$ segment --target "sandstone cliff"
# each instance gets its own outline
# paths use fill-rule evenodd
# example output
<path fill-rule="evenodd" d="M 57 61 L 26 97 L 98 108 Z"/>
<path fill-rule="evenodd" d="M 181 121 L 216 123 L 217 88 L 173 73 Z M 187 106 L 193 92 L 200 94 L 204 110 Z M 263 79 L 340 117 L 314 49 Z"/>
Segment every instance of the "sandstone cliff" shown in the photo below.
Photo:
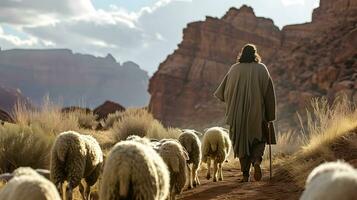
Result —
<path fill-rule="evenodd" d="M 169 126 L 183 126 L 200 127 L 211 124 L 221 123 L 224 110 L 224 106 L 211 95 L 229 68 L 235 61 L 238 53 L 244 44 L 253 43 L 257 45 L 263 60 L 268 66 L 275 81 L 277 92 L 280 119 L 291 118 L 293 113 L 305 106 L 308 99 L 314 96 L 327 95 L 333 97 L 339 90 L 347 90 L 351 98 L 357 97 L 356 87 L 357 67 L 355 62 L 357 58 L 355 47 L 356 43 L 356 2 L 351 0 L 321 0 L 320 7 L 314 10 L 311 23 L 285 26 L 281 31 L 270 19 L 255 16 L 253 9 L 247 6 L 243 6 L 239 9 L 231 8 L 221 19 L 209 17 L 204 21 L 190 23 L 184 30 L 183 40 L 175 51 L 160 65 L 158 70 L 150 80 L 149 91 L 152 96 L 149 107 L 155 116 Z"/>

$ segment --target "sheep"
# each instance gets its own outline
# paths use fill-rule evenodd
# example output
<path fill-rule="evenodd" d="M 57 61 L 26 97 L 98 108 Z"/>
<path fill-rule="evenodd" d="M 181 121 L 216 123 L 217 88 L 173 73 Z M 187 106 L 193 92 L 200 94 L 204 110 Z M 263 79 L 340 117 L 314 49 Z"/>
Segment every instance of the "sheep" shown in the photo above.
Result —
<path fill-rule="evenodd" d="M 351 200 L 356 198 L 357 182 L 357 170 L 350 166 L 349 164 L 341 162 L 331 162 L 322 164 L 314 169 L 310 174 L 306 182 L 306 186 L 305 190 L 299 200 L 315 200 L 320 199 L 329 200 L 333 200 L 337 199 L 342 200 Z"/>
<path fill-rule="evenodd" d="M 306 181 L 306 184 L 304 185 L 307 185 L 315 178 L 322 174 L 330 172 L 341 171 L 353 171 L 354 169 L 351 165 L 343 161 L 337 161 L 333 162 L 327 162 L 320 165 L 313 169 L 311 173 L 309 175 Z"/>
<path fill-rule="evenodd" d="M 197 131 L 188 129 L 184 129 L 178 139 L 181 144 L 186 150 L 189 156 L 189 160 L 187 162 L 187 166 L 189 177 L 188 175 L 189 180 L 189 184 L 188 188 L 191 189 L 196 186 L 201 184 L 200 183 L 197 172 L 200 166 L 201 161 L 202 157 L 201 146 L 201 142 L 197 135 Z M 192 167 L 191 169 L 191 165 L 192 163 Z"/>
<path fill-rule="evenodd" d="M 226 129 L 219 127 L 213 127 L 208 129 L 207 129 L 204 135 L 202 145 L 202 161 L 207 164 L 208 169 L 206 178 L 209 180 L 211 177 L 211 160 L 213 159 L 214 163 L 214 167 L 213 180 L 215 183 L 217 180 L 217 173 L 219 170 L 219 175 L 218 179 L 219 181 L 223 180 L 223 176 L 222 167 L 223 163 L 227 158 L 229 154 L 231 146 L 231 142 L 228 134 Z"/>
<path fill-rule="evenodd" d="M 187 163 L 186 161 L 190 159 L 187 152 L 184 148 L 179 142 L 178 140 L 170 139 L 163 139 L 159 141 L 155 139 L 150 140 L 146 138 L 142 138 L 138 136 L 133 135 L 128 137 L 127 140 L 135 141 L 149 146 L 159 153 L 162 158 L 166 164 L 169 170 L 170 174 L 170 199 L 175 199 L 177 194 L 181 193 L 185 185 L 186 181 L 186 175 L 187 171 L 186 167 Z"/>
<path fill-rule="evenodd" d="M 170 182 L 168 169 L 163 160 L 150 146 L 134 141 L 121 141 L 114 146 L 110 152 L 105 164 L 102 177 L 102 183 L 99 194 L 100 200 L 127 199 L 140 200 L 144 199 L 149 200 L 163 200 L 168 197 L 169 189 L 169 182 Z"/>
<path fill-rule="evenodd" d="M 188 154 L 181 144 L 177 140 L 169 139 L 163 139 L 159 141 L 159 143 L 156 148 L 155 148 L 164 161 L 168 167 L 170 174 L 170 199 L 176 199 L 176 195 L 181 193 L 185 186 L 187 169 L 186 168 L 187 163 L 186 162 L 189 158 Z"/>
<path fill-rule="evenodd" d="M 55 184 L 62 197 L 62 186 L 65 180 L 69 183 L 66 187 L 66 199 L 72 199 L 72 190 L 78 186 L 83 199 L 89 199 L 90 191 L 90 187 L 95 184 L 100 174 L 103 163 L 103 153 L 97 141 L 92 136 L 86 135 L 82 135 L 73 131 L 60 133 L 57 137 L 52 148 L 51 155 L 51 168 L 50 173 L 51 179 Z M 85 179 L 86 183 L 86 187 L 82 186 L 81 179 Z"/>
<path fill-rule="evenodd" d="M 7 200 L 5 199 L 28 200 L 60 200 L 61 198 L 54 184 L 44 177 L 40 175 L 34 170 L 28 167 L 21 167 L 17 169 L 13 172 L 14 177 L 0 190 L 0 199 Z"/>
<path fill-rule="evenodd" d="M 9 173 L 2 173 L 4 174 L 0 174 L 0 181 L 8 182 L 9 181 L 14 177 L 14 174 L 12 173 L 13 174 Z M 50 180 L 50 171 L 46 169 L 35 169 L 36 172 L 41 175 L 45 177 L 45 178 Z M 15 174 L 15 171 L 14 172 Z"/>

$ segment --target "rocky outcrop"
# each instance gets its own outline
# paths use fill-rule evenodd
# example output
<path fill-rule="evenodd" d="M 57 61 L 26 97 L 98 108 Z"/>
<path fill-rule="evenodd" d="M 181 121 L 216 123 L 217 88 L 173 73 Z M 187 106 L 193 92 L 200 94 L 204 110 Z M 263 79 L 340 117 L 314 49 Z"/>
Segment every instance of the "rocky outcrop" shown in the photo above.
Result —
<path fill-rule="evenodd" d="M 118 111 L 124 111 L 125 109 L 124 107 L 117 103 L 110 101 L 105 101 L 105 102 L 96 108 L 95 108 L 93 112 L 96 116 L 97 114 L 97 120 L 99 121 L 106 118 L 109 114 L 114 113 Z"/>
<path fill-rule="evenodd" d="M 0 109 L 0 122 L 1 124 L 5 122 L 11 123 L 15 123 L 15 122 L 12 116 L 5 111 Z"/>
<path fill-rule="evenodd" d="M 49 95 L 52 100 L 58 101 L 65 106 L 84 104 L 89 107 L 93 107 L 109 99 L 113 101 L 121 102 L 125 106 L 146 106 L 149 100 L 149 95 L 147 91 L 149 75 L 136 64 L 131 62 L 118 63 L 113 56 L 109 54 L 105 57 L 97 57 L 89 55 L 74 53 L 70 50 L 66 49 L 30 50 L 14 49 L 0 51 L 0 83 L 13 88 L 18 88 L 36 104 L 41 104 L 44 96 Z"/>
<path fill-rule="evenodd" d="M 236 60 L 237 55 L 243 45 L 250 42 L 256 44 L 275 81 L 277 91 L 280 120 L 293 119 L 292 115 L 297 110 L 304 108 L 311 97 L 325 95 L 334 97 L 336 93 L 345 90 L 352 96 L 356 96 L 356 54 L 355 50 L 356 42 L 356 14 L 356 3 L 348 0 L 321 0 L 321 6 L 313 11 L 312 23 L 285 26 L 281 31 L 274 24 L 272 20 L 255 16 L 252 8 L 244 6 L 239 9 L 231 8 L 221 19 L 208 17 L 203 21 L 190 23 L 183 31 L 183 40 L 175 51 L 160 65 L 158 70 L 150 80 L 149 91 L 152 96 L 149 107 L 153 114 L 165 124 L 171 126 L 186 126 L 201 127 L 222 122 L 224 106 L 211 95 L 229 68 Z"/>
<path fill-rule="evenodd" d="M 69 113 L 76 112 L 88 114 L 92 113 L 92 110 L 89 108 L 85 108 L 77 106 L 68 106 L 70 107 L 65 107 L 61 109 L 61 112 L 64 113 Z"/>
<path fill-rule="evenodd" d="M 32 106 L 29 99 L 24 97 L 20 90 L 2 86 L 1 84 L 0 87 L 0 109 L 7 113 L 13 113 L 14 110 L 16 105 L 19 104 L 26 107 L 32 107 Z"/>

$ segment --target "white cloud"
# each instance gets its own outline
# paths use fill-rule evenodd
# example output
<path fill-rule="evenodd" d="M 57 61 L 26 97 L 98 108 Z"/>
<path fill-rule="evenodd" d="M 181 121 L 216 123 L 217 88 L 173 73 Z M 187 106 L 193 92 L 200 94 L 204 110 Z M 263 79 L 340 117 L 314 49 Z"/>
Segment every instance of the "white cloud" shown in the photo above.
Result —
<path fill-rule="evenodd" d="M 52 23 L 65 18 L 70 17 L 85 15 L 95 11 L 95 10 L 90 0 L 50 0 L 16 0 L 18 1 L 10 0 L 0 0 L 0 23 L 5 23 L 19 25 L 32 25 L 30 26 Z"/>
<path fill-rule="evenodd" d="M 16 36 L 10 34 L 6 34 L 1 26 L 0 27 L 0 44 L 4 43 L 8 45 L 7 46 L 17 47 L 21 47 L 25 46 L 30 47 L 37 45 L 39 43 L 38 39 L 34 37 L 30 37 L 27 39 L 22 39 Z"/>
<path fill-rule="evenodd" d="M 303 22 L 302 18 L 307 21 L 311 14 L 311 10 L 318 0 L 274 0 L 270 1 L 234 0 L 220 0 L 219 4 L 216 0 L 158 0 L 150 6 L 144 7 L 135 12 L 130 11 L 116 5 L 110 5 L 108 9 L 95 9 L 90 0 L 20 0 L 16 2 L 12 0 L 0 0 L 0 24 L 11 26 L 21 33 L 21 37 L 11 32 L 4 33 L 1 28 L 0 37 L 0 47 L 5 48 L 23 47 L 28 48 L 50 47 L 55 48 L 70 48 L 77 52 L 101 55 L 111 53 L 120 61 L 131 60 L 139 63 L 141 67 L 152 73 L 165 58 L 175 49 L 182 38 L 182 30 L 191 21 L 204 20 L 206 15 L 220 17 L 232 6 L 239 7 L 244 3 L 248 4 L 253 7 L 258 16 L 272 17 L 279 26 L 289 23 Z"/>

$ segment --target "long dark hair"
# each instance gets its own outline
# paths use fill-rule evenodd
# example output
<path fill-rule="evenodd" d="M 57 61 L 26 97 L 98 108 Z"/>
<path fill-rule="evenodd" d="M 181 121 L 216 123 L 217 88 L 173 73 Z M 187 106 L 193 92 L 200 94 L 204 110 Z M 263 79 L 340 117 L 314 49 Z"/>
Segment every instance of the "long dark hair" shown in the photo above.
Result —
<path fill-rule="evenodd" d="M 257 51 L 257 49 L 255 45 L 251 44 L 246 44 L 242 49 L 238 57 L 237 62 L 242 63 L 250 63 L 254 62 L 259 63 L 261 62 L 261 58 Z"/>

